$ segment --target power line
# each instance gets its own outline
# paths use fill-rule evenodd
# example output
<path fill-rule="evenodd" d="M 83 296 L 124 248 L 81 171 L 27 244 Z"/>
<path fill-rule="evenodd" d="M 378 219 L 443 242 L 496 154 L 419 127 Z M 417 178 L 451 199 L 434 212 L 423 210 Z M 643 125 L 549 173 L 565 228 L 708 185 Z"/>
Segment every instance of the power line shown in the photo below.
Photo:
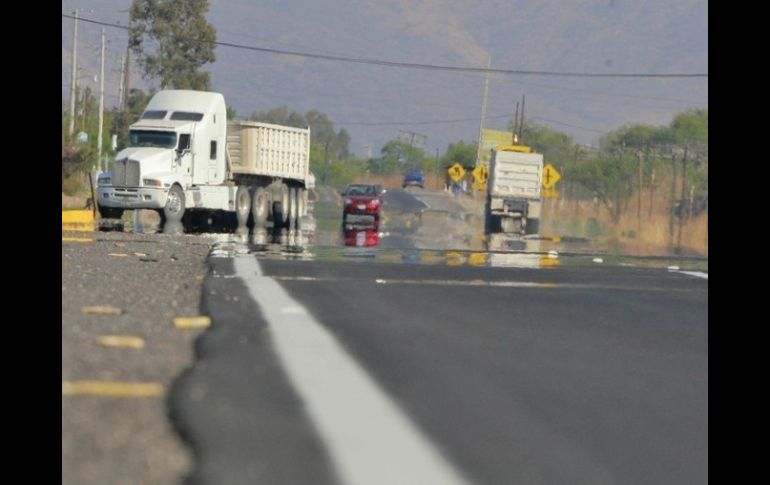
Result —
<path fill-rule="evenodd" d="M 588 131 L 594 132 L 602 134 L 606 132 L 606 131 L 599 130 L 588 128 L 583 127 L 567 123 L 540 117 L 531 116 L 529 117 L 533 119 L 547 122 L 566 126 L 583 130 Z"/>
<path fill-rule="evenodd" d="M 342 126 L 387 126 L 410 125 L 446 124 L 464 122 L 469 122 L 473 121 L 477 122 L 481 119 L 478 117 L 473 118 L 452 119 L 442 120 L 416 121 L 385 122 L 333 122 L 336 124 Z M 505 115 L 495 116 L 486 116 L 487 119 L 510 117 L 510 113 Z"/>
<path fill-rule="evenodd" d="M 454 66 L 389 61 L 374 59 L 310 53 L 253 46 L 217 41 L 209 41 L 187 38 L 221 46 L 282 55 L 323 60 L 404 68 L 458 72 L 493 73 L 513 75 L 531 75 L 561 77 L 619 78 L 697 78 L 708 77 L 708 73 L 593 73 L 542 71 Z M 127 26 L 89 19 L 81 18 L 78 20 L 100 25 L 128 30 Z M 75 19 L 74 17 L 63 13 L 62 17 Z"/>

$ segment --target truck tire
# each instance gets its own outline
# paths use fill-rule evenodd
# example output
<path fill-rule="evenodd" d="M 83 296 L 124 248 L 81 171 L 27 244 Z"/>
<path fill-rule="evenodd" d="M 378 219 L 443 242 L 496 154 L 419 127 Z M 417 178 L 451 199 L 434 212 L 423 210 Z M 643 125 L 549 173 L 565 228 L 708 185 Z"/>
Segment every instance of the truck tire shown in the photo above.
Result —
<path fill-rule="evenodd" d="M 290 205 L 289 196 L 289 187 L 282 183 L 278 188 L 276 200 L 278 201 L 274 207 L 274 227 L 281 229 L 288 227 Z M 275 211 L 275 207 L 279 207 L 279 210 Z"/>
<path fill-rule="evenodd" d="M 539 231 L 539 224 L 540 220 L 538 219 L 529 219 L 527 220 L 526 229 L 526 234 L 537 234 Z"/>
<path fill-rule="evenodd" d="M 300 186 L 297 190 L 297 216 L 298 220 L 297 227 L 299 230 L 299 220 L 306 215 L 306 191 Z"/>
<path fill-rule="evenodd" d="M 262 187 L 257 187 L 252 198 L 252 215 L 254 222 L 254 228 L 259 229 L 265 228 L 268 214 L 268 207 L 269 199 L 267 191 Z"/>
<path fill-rule="evenodd" d="M 299 212 L 298 189 L 292 187 L 289 192 L 289 229 L 296 229 L 299 225 L 298 221 L 299 217 Z"/>
<path fill-rule="evenodd" d="M 124 209 L 120 208 L 114 208 L 106 207 L 99 205 L 98 208 L 100 215 L 102 219 L 119 219 L 123 216 Z"/>
<path fill-rule="evenodd" d="M 249 215 L 251 210 L 251 195 L 248 187 L 244 185 L 240 185 L 237 189 L 235 197 L 235 205 L 238 227 L 239 230 L 247 227 Z"/>
<path fill-rule="evenodd" d="M 163 210 L 166 222 L 179 222 L 181 221 L 185 211 L 185 200 L 184 193 L 180 186 L 174 185 L 169 191 L 166 204 Z"/>

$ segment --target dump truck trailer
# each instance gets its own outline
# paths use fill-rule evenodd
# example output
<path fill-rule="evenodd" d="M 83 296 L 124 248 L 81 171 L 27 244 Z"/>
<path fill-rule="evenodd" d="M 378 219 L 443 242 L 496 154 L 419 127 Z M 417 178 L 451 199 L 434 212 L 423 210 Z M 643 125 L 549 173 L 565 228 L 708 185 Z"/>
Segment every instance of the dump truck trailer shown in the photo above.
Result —
<path fill-rule="evenodd" d="M 501 233 L 516 234 L 533 234 L 538 232 L 540 219 L 542 201 L 541 196 L 541 184 L 543 168 L 543 155 L 532 152 L 530 147 L 519 145 L 502 145 L 492 150 L 489 168 L 489 176 L 485 206 L 485 234 Z"/>

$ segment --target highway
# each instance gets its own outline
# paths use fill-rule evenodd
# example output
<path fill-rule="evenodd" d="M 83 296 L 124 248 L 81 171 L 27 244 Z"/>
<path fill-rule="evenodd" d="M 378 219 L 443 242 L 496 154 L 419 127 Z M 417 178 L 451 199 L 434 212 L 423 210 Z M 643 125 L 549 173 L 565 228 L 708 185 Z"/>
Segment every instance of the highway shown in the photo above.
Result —
<path fill-rule="evenodd" d="M 315 244 L 300 255 L 275 248 L 257 252 L 246 243 L 200 235 L 197 239 L 210 241 L 206 274 L 200 283 L 200 313 L 211 317 L 211 326 L 197 336 L 188 366 L 181 366 L 165 397 L 170 426 L 192 451 L 192 466 L 183 474 L 188 483 L 354 484 L 437 483 L 703 484 L 708 482 L 708 277 L 700 268 L 669 268 L 669 263 L 594 263 L 594 256 L 547 255 L 548 246 L 530 254 L 477 251 L 479 219 L 472 212 L 476 202 L 452 199 L 448 194 L 392 189 L 384 196 L 387 221 L 380 230 L 380 244 L 373 248 L 346 248 L 321 217 L 334 217 L 335 198 L 327 194 L 317 197 Z M 165 244 L 162 233 L 141 236 Z M 184 245 L 192 235 L 174 241 Z"/>

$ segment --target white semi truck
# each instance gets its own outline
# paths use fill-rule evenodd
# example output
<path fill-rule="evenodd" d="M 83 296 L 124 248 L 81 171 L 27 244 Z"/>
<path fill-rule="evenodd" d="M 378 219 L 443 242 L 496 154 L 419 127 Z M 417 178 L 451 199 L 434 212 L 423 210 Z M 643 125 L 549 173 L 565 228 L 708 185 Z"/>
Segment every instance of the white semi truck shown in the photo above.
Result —
<path fill-rule="evenodd" d="M 530 147 L 519 145 L 501 145 L 492 150 L 489 168 L 489 176 L 487 194 L 485 205 L 485 234 L 503 233 L 510 234 L 533 234 L 538 233 L 542 202 L 541 195 L 541 184 L 543 168 L 543 155 L 532 152 Z"/>
<path fill-rule="evenodd" d="M 307 197 L 306 190 L 315 180 L 309 170 L 310 134 L 309 127 L 304 129 L 250 121 L 227 121 L 225 99 L 221 93 L 182 90 L 163 90 L 154 95 L 139 120 L 130 126 L 128 147 L 118 153 L 110 171 L 98 177 L 98 207 L 103 218 L 119 218 L 125 209 L 153 209 L 159 212 L 163 223 L 176 222 L 188 228 L 199 220 L 208 220 L 215 215 L 221 216 L 240 232 L 248 232 L 249 225 L 256 231 L 267 227 L 268 220 L 276 231 L 299 229 L 299 219 L 305 212 Z"/>

